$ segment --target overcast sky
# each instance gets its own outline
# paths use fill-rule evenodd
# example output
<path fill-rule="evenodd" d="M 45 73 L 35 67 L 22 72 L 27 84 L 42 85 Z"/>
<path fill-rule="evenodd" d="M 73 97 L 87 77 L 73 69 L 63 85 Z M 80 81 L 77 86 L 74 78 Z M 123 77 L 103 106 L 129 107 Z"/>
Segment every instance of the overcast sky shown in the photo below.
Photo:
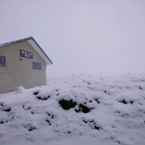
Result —
<path fill-rule="evenodd" d="M 145 0 L 0 0 L 0 41 L 1 43 L 25 37 L 32 36 L 36 39 L 55 64 L 49 68 L 48 71 L 55 74 L 76 73 L 125 73 L 129 72 L 134 73 L 140 73 L 145 72 Z"/>

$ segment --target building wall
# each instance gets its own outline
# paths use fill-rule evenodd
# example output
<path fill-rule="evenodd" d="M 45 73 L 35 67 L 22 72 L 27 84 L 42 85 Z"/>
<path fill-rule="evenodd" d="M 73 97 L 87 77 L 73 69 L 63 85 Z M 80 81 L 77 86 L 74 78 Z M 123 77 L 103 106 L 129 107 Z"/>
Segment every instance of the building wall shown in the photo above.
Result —
<path fill-rule="evenodd" d="M 6 56 L 6 65 L 5 67 L 1 67 L 0 65 L 0 92 L 5 92 L 10 90 L 10 91 L 15 89 L 19 86 L 24 86 L 24 88 L 30 88 L 36 86 L 45 85 L 46 83 L 46 65 L 42 58 L 39 55 L 27 42 L 23 42 L 15 44 L 2 48 L 0 48 L 0 55 L 2 55 Z M 33 59 L 31 59 L 25 58 L 20 56 L 20 49 L 22 49 L 30 51 L 33 53 Z M 32 69 L 32 62 L 40 62 L 42 66 L 42 69 L 40 70 Z"/>
<path fill-rule="evenodd" d="M 16 84 L 15 78 L 12 73 L 12 69 L 11 71 L 9 67 L 8 68 L 9 64 L 7 62 L 11 63 L 9 62 L 11 62 L 11 55 L 10 57 L 8 53 L 7 53 L 5 48 L 3 49 L 2 47 L 0 50 L 0 56 L 6 56 L 7 59 L 6 66 L 2 67 L 4 66 L 0 66 L 0 92 L 4 92 L 12 90 L 15 88 Z"/>

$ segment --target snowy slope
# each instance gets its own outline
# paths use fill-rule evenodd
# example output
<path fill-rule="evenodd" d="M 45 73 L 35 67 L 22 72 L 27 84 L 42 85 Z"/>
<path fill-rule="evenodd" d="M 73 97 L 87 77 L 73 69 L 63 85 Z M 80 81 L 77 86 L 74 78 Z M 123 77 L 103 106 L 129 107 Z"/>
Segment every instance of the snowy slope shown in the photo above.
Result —
<path fill-rule="evenodd" d="M 68 78 L 58 79 L 53 79 L 49 81 L 48 86 L 34 88 L 27 90 L 19 89 L 15 92 L 4 94 L 0 94 L 0 145 L 66 145 L 64 144 L 71 145 L 75 144 L 78 145 L 82 144 L 87 145 L 137 145 L 145 145 L 145 76 L 140 76 L 124 77 L 116 79 L 110 78 L 103 78 L 87 76 L 83 76 L 73 76 Z"/>

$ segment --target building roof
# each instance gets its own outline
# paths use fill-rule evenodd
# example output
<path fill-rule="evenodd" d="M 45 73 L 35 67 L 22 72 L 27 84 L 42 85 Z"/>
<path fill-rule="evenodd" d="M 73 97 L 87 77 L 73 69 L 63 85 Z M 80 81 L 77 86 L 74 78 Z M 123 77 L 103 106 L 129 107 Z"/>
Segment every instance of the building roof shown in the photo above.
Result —
<path fill-rule="evenodd" d="M 23 42 L 28 42 L 39 54 L 44 60 L 47 64 L 53 64 L 53 62 L 51 60 L 44 51 L 38 43 L 33 37 L 29 37 L 25 38 L 13 41 L 4 43 L 2 44 L 0 44 L 0 48 L 9 46 L 10 45 Z"/>

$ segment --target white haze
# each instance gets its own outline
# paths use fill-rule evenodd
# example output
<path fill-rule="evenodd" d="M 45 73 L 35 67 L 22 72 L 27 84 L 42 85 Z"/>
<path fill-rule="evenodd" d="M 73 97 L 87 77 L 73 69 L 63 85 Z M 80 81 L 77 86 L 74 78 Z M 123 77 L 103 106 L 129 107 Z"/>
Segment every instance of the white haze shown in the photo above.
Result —
<path fill-rule="evenodd" d="M 143 73 L 145 70 L 145 40 L 144 42 L 145 34 L 145 0 L 52 0 L 10 0 L 12 1 L 0 0 L 0 42 L 10 41 L 24 37 L 33 36 L 40 44 L 55 64 L 48 68 L 48 70 L 51 75 L 55 75 L 76 73 L 103 73 L 108 74 L 128 73 Z"/>

